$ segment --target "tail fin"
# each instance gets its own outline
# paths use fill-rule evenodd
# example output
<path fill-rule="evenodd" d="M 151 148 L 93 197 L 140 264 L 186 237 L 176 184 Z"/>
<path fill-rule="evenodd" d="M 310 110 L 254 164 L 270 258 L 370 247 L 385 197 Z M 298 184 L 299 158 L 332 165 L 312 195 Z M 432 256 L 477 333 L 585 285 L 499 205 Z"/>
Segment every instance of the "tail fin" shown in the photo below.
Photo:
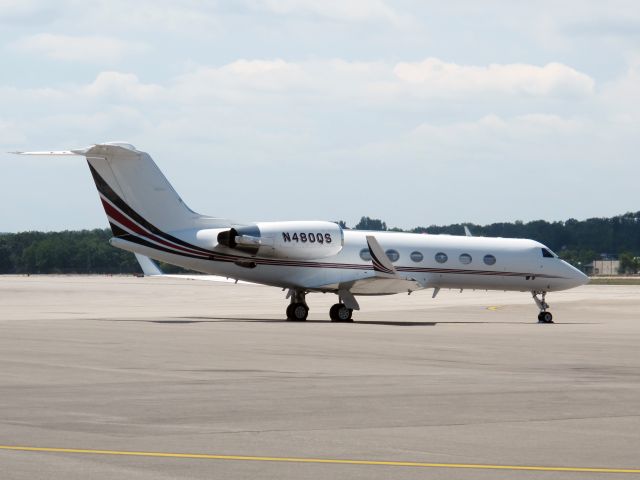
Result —
<path fill-rule="evenodd" d="M 86 157 L 103 205 L 109 219 L 114 235 L 119 236 L 125 232 L 117 225 L 123 221 L 134 222 L 149 230 L 166 232 L 197 228 L 226 227 L 231 223 L 227 220 L 203 216 L 191 210 L 182 200 L 148 154 L 137 150 L 132 144 L 112 142 L 94 145 L 85 149 L 56 152 L 17 152 L 15 153 L 50 155 L 81 155 Z"/>
<path fill-rule="evenodd" d="M 202 217 L 188 208 L 147 153 L 136 150 L 131 144 L 99 144 L 87 149 L 83 154 L 86 158 L 106 211 L 109 216 L 109 203 L 131 215 L 134 211 L 145 223 L 149 223 L 164 231 L 173 231 L 187 229 L 196 227 Z"/>

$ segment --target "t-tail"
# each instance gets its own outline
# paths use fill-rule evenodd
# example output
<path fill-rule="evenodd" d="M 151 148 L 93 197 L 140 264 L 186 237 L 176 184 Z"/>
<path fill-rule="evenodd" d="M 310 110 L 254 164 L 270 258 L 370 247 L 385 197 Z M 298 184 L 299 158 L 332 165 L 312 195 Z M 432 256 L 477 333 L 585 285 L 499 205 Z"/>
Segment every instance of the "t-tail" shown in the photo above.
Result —
<path fill-rule="evenodd" d="M 114 236 L 119 237 L 126 237 L 130 235 L 161 236 L 167 232 L 195 229 L 228 227 L 231 223 L 225 219 L 209 217 L 198 214 L 188 207 L 174 189 L 147 152 L 138 151 L 132 144 L 112 142 L 95 145 L 82 149 L 63 151 L 15 152 L 32 155 L 80 155 L 86 157 L 89 167 Z"/>

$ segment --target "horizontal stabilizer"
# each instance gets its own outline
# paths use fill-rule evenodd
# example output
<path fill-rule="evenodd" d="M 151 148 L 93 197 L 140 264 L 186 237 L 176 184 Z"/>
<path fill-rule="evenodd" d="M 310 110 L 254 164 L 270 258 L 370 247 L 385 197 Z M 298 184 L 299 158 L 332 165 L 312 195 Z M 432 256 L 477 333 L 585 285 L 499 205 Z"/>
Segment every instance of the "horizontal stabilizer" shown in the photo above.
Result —
<path fill-rule="evenodd" d="M 56 151 L 27 151 L 29 152 L 20 151 L 8 152 L 13 154 L 24 155 L 57 156 L 72 156 L 76 155 L 81 156 L 88 156 L 92 154 L 99 154 L 103 155 L 109 152 L 116 152 L 119 150 L 127 150 L 131 152 L 139 153 L 133 145 L 125 142 L 108 142 L 100 144 L 95 144 L 85 148 Z"/>
<path fill-rule="evenodd" d="M 82 155 L 82 153 L 70 150 L 65 151 L 36 151 L 26 152 L 20 151 L 8 152 L 10 153 L 20 155 L 29 155 L 52 156 L 69 156 Z"/>
<path fill-rule="evenodd" d="M 146 256 L 133 252 L 143 271 L 145 277 L 166 278 L 188 280 L 208 281 L 230 283 L 252 284 L 249 282 L 240 281 L 221 276 L 213 275 L 166 274 L 164 273 L 153 260 Z"/>
<path fill-rule="evenodd" d="M 148 257 L 135 252 L 134 254 L 145 276 L 159 276 L 164 274 L 160 269 L 155 262 Z"/>

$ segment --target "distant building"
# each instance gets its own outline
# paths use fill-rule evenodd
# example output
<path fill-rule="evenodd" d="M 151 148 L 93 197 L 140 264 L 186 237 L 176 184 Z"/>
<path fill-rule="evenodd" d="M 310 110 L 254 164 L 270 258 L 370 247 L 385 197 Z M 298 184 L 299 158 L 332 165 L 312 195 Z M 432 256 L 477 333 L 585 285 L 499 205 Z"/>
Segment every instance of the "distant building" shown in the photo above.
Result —
<path fill-rule="evenodd" d="M 619 275 L 619 270 L 620 264 L 619 260 L 614 260 L 608 259 L 606 260 L 594 260 L 592 263 L 584 265 L 585 273 L 595 276 L 599 275 L 604 276 Z"/>

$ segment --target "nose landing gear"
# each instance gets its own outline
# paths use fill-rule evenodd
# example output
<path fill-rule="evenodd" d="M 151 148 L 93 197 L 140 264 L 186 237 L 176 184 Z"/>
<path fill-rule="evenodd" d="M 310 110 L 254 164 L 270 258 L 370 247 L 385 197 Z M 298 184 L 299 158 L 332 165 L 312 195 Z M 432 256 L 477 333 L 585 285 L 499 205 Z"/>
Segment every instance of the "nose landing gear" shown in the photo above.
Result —
<path fill-rule="evenodd" d="M 532 291 L 532 296 L 536 304 L 540 310 L 540 312 L 538 315 L 538 323 L 553 323 L 553 315 L 547 310 L 549 307 L 545 300 L 546 294 L 548 292 L 542 291 Z"/>
<path fill-rule="evenodd" d="M 553 317 L 551 313 L 547 311 L 548 312 L 540 312 L 538 315 L 538 322 L 541 323 L 554 323 L 553 321 Z"/>

